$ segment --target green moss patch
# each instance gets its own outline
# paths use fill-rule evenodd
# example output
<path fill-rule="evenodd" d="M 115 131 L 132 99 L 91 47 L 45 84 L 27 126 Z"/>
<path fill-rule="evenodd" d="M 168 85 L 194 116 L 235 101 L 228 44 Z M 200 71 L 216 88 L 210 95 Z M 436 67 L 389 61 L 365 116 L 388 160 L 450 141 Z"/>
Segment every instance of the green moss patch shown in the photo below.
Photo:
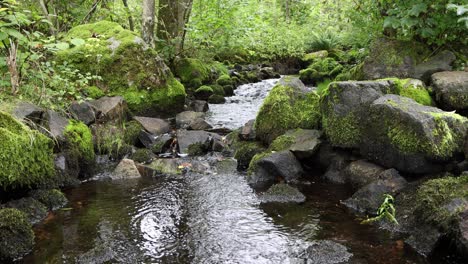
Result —
<path fill-rule="evenodd" d="M 86 160 L 88 162 L 93 162 L 95 157 L 92 134 L 89 128 L 83 123 L 75 120 L 71 120 L 69 124 L 65 129 L 65 135 L 66 139 L 69 144 L 69 148 L 76 150 L 79 154 L 79 156 Z"/>
<path fill-rule="evenodd" d="M 31 225 L 28 221 L 26 215 L 17 209 L 5 208 L 7 209 L 0 209 L 0 259 L 7 260 L 12 260 L 23 256 L 32 250 L 34 242 L 34 233 Z"/>
<path fill-rule="evenodd" d="M 241 146 L 238 146 L 236 151 L 234 157 L 238 162 L 238 168 L 241 169 L 247 169 L 252 159 L 255 155 L 264 151 L 265 151 L 265 147 L 264 147 L 258 142 L 245 142 L 243 141 L 238 143 Z"/>
<path fill-rule="evenodd" d="M 389 78 L 388 78 L 382 80 L 389 80 L 393 82 L 396 86 L 397 94 L 405 97 L 410 98 L 423 105 L 430 106 L 434 105 L 433 100 L 429 92 L 421 81 L 414 79 L 407 79 Z"/>
<path fill-rule="evenodd" d="M 308 83 L 316 84 L 321 82 L 325 79 L 332 79 L 343 71 L 343 66 L 338 63 L 335 59 L 329 57 L 324 59 L 317 59 L 315 62 L 308 66 L 308 68 L 300 71 L 300 78 L 303 82 Z"/>
<path fill-rule="evenodd" d="M 60 208 L 66 205 L 68 202 L 67 198 L 65 196 L 60 190 L 56 189 L 53 189 L 49 190 L 36 190 L 31 193 L 31 196 L 43 204 L 50 210 L 55 210 Z"/>
<path fill-rule="evenodd" d="M 45 136 L 36 131 L 31 130 L 8 114 L 0 111 L 0 187 L 4 189 L 8 188 L 23 187 L 28 187 L 40 184 L 45 180 L 55 175 L 53 159 L 53 146 L 52 141 Z"/>

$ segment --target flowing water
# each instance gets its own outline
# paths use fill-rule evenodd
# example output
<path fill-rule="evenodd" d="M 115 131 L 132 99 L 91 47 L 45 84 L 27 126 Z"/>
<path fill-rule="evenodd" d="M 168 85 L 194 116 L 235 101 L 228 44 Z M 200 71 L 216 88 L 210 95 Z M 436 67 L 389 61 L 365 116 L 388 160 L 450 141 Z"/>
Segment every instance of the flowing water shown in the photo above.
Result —
<path fill-rule="evenodd" d="M 256 194 L 247 184 L 243 175 L 232 170 L 225 172 L 162 177 L 151 179 L 146 178 L 121 182 L 95 181 L 84 183 L 79 187 L 65 192 L 70 201 L 69 207 L 52 214 L 41 224 L 36 227 L 36 245 L 33 253 L 23 259 L 22 263 L 240 263 L 338 263 L 349 258 L 349 263 L 427 263 L 406 249 L 400 239 L 374 227 L 361 225 L 357 219 L 340 204 L 340 199 L 345 199 L 351 195 L 346 188 L 322 183 L 318 181 L 298 186 L 308 199 L 304 204 L 261 204 Z M 209 122 L 235 129 L 254 117 L 263 99 L 277 80 L 268 80 L 260 83 L 241 86 L 225 105 L 211 106 Z M 318 175 L 310 175 L 309 179 L 315 179 Z"/>

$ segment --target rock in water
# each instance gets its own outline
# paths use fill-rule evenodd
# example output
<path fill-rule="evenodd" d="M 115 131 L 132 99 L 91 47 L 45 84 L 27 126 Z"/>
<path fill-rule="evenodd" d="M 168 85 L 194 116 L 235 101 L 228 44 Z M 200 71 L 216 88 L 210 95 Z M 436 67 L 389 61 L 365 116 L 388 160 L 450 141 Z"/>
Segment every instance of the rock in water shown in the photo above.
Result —
<path fill-rule="evenodd" d="M 264 203 L 276 202 L 281 203 L 301 203 L 305 202 L 306 198 L 299 190 L 293 187 L 283 183 L 281 184 L 276 184 L 271 187 L 264 193 L 260 197 L 261 201 Z"/>
<path fill-rule="evenodd" d="M 201 112 L 188 111 L 184 111 L 176 115 L 176 124 L 178 128 L 186 128 L 195 120 L 199 118 L 204 118 L 205 116 L 205 114 Z"/>
<path fill-rule="evenodd" d="M 34 233 L 31 225 L 28 221 L 26 215 L 17 209 L 8 208 L 4 209 L 0 209 L 0 259 L 7 260 L 13 260 L 21 257 L 25 255 L 33 249 L 34 241 Z"/>
<path fill-rule="evenodd" d="M 141 176 L 133 160 L 127 159 L 123 159 L 114 170 L 114 171 L 111 175 L 111 179 L 115 180 L 130 179 L 140 178 Z"/>

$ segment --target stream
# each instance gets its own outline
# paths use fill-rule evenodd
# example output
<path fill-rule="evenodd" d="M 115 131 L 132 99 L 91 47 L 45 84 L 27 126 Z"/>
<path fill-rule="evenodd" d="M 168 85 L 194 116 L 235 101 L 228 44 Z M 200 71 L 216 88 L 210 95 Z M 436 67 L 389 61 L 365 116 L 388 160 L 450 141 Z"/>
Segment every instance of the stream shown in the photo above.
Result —
<path fill-rule="evenodd" d="M 345 187 L 323 183 L 319 180 L 298 186 L 308 199 L 302 204 L 261 204 L 255 192 L 249 187 L 242 174 L 234 171 L 221 173 L 191 174 L 123 181 L 90 181 L 65 192 L 70 201 L 69 207 L 50 214 L 45 221 L 35 227 L 36 243 L 34 251 L 18 263 L 218 263 L 326 263 L 392 263 L 428 263 L 403 245 L 403 240 L 373 226 L 361 225 L 359 219 L 340 204 L 340 200 L 348 198 L 352 193 Z M 235 96 L 228 98 L 226 104 L 210 106 L 207 121 L 217 127 L 237 128 L 255 117 L 262 101 L 278 79 L 240 86 L 235 92 Z M 318 175 L 311 172 L 309 179 L 318 179 Z"/>

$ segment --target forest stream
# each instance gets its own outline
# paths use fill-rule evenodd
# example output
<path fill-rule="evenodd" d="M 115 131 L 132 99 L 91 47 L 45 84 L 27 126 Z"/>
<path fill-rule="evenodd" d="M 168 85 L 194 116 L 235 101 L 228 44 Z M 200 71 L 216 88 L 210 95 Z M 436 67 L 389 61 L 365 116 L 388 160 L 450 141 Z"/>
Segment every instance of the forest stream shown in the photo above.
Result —
<path fill-rule="evenodd" d="M 282 204 L 272 203 L 262 204 L 256 193 L 249 187 L 243 175 L 233 169 L 209 172 L 202 174 L 189 173 L 178 176 L 166 176 L 114 182 L 99 180 L 87 182 L 66 192 L 70 207 L 51 214 L 46 220 L 35 228 L 36 244 L 32 253 L 24 258 L 21 263 L 240 263 L 427 263 L 424 259 L 404 246 L 403 240 L 372 225 L 361 225 L 359 219 L 340 204 L 340 200 L 345 199 L 352 194 L 346 187 L 317 182 L 305 182 L 297 187 L 308 197 L 304 204 Z M 208 121 L 217 126 L 236 128 L 255 116 L 263 100 L 277 81 L 274 79 L 240 86 L 224 105 L 211 106 Z M 432 263 L 440 263 L 438 258 Z"/>

